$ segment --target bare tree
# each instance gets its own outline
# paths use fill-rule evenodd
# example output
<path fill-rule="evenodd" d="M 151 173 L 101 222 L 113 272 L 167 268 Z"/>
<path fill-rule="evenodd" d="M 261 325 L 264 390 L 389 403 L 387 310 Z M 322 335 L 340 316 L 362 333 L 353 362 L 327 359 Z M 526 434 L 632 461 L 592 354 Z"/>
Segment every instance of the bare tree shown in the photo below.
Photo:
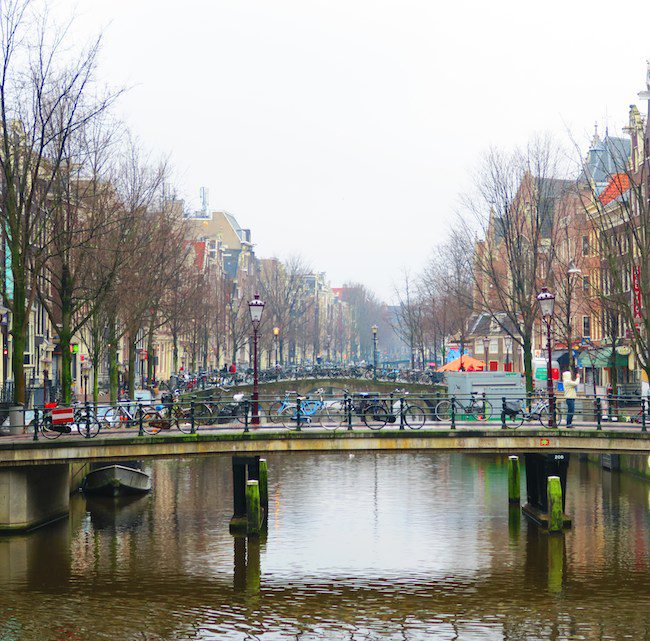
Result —
<path fill-rule="evenodd" d="M 35 16 L 30 0 L 0 0 L 0 171 L 1 183 L 0 206 L 4 241 L 11 273 L 11 287 L 4 287 L 3 302 L 12 311 L 12 363 L 15 386 L 15 402 L 25 402 L 24 356 L 30 314 L 37 290 L 36 283 L 45 256 L 44 241 L 51 210 L 48 204 L 52 188 L 60 169 L 70 137 L 80 128 L 106 109 L 116 94 L 98 98 L 92 86 L 95 73 L 100 41 L 96 40 L 73 57 L 70 52 L 66 28 L 61 28 Z"/>

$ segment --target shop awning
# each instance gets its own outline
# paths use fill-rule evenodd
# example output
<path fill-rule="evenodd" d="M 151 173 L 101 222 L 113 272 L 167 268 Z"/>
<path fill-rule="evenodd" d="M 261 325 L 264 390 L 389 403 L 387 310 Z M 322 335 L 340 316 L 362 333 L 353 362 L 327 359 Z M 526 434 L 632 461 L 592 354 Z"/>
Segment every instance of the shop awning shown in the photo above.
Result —
<path fill-rule="evenodd" d="M 578 364 L 582 367 L 590 367 L 601 368 L 614 366 L 617 367 L 628 367 L 629 355 L 616 352 L 614 360 L 612 357 L 612 349 L 609 347 L 592 350 L 586 350 L 581 352 L 578 358 Z"/>

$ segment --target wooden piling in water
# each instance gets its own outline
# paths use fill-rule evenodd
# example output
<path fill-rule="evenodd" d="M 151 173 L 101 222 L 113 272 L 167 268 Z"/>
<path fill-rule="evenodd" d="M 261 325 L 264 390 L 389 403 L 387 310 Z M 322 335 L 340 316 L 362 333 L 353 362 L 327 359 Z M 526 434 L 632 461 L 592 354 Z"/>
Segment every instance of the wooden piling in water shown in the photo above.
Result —
<path fill-rule="evenodd" d="M 508 497 L 509 503 L 514 504 L 520 504 L 520 471 L 519 456 L 509 456 L 508 465 Z"/>
<path fill-rule="evenodd" d="M 260 495 L 259 482 L 256 480 L 248 480 L 246 484 L 246 502 L 247 530 L 249 535 L 255 535 L 259 534 L 260 529 L 262 522 L 262 514 L 260 502 Z"/>
<path fill-rule="evenodd" d="M 268 518 L 268 465 L 266 459 L 259 459 L 259 485 L 260 503 L 262 510 L 262 519 L 265 523 Z"/>
<path fill-rule="evenodd" d="M 548 521 L 548 532 L 562 532 L 564 525 L 564 518 L 562 502 L 562 490 L 559 476 L 549 476 L 547 480 Z"/>

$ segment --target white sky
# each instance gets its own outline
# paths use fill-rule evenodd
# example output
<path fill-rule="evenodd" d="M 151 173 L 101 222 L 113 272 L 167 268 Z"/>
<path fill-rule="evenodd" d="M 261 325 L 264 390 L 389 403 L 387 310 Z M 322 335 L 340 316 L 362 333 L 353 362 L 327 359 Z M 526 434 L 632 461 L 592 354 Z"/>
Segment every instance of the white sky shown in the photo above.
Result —
<path fill-rule="evenodd" d="M 334 286 L 348 279 L 363 281 L 388 300 L 404 266 L 419 271 L 437 241 L 444 238 L 461 191 L 467 190 L 470 172 L 487 146 L 523 144 L 535 132 L 550 131 L 562 136 L 568 127 L 582 142 L 590 139 L 595 121 L 608 122 L 612 133 L 625 123 L 628 108 L 645 84 L 650 2 L 631 2 L 624 11 L 607 1 L 551 0 L 540 4 L 517 1 L 351 0 L 87 0 L 59 0 L 57 10 L 77 14 L 77 34 L 84 39 L 106 26 L 102 72 L 109 83 L 133 86 L 118 107 L 135 134 L 156 153 L 170 153 L 181 195 L 197 205 L 200 185 L 209 187 L 211 208 L 231 211 L 243 227 L 251 227 L 259 256 L 302 254 L 315 269 L 327 272 Z"/>

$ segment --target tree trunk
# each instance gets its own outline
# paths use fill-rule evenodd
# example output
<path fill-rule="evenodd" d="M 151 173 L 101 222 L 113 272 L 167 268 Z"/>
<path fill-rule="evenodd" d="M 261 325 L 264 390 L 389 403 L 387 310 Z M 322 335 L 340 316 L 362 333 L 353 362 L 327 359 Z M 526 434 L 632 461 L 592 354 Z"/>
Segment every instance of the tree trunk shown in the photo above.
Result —
<path fill-rule="evenodd" d="M 173 361 L 172 365 L 173 373 L 178 375 L 178 357 L 179 353 L 178 346 L 178 332 L 174 329 L 172 329 L 173 353 Z"/>
<path fill-rule="evenodd" d="M 118 344 L 115 318 L 111 318 L 108 323 L 108 347 L 107 354 L 109 373 L 109 395 L 111 404 L 117 403 L 118 399 L 119 374 L 118 367 Z"/>
<path fill-rule="evenodd" d="M 523 337 L 523 352 L 524 368 L 526 392 L 528 397 L 532 396 L 534 390 L 532 364 L 532 342 L 530 334 Z"/>
<path fill-rule="evenodd" d="M 24 404 L 26 400 L 26 396 L 24 370 L 24 354 L 26 346 L 26 322 L 27 310 L 25 309 L 26 303 L 26 284 L 24 278 L 17 278 L 19 270 L 15 264 L 13 251 L 12 253 L 12 272 L 14 280 L 12 324 L 11 334 L 12 336 L 12 368 L 14 383 L 14 402 L 17 404 Z"/>
<path fill-rule="evenodd" d="M 128 355 L 128 382 L 129 398 L 133 400 L 135 393 L 136 367 L 136 341 L 137 331 L 129 334 Z"/>

